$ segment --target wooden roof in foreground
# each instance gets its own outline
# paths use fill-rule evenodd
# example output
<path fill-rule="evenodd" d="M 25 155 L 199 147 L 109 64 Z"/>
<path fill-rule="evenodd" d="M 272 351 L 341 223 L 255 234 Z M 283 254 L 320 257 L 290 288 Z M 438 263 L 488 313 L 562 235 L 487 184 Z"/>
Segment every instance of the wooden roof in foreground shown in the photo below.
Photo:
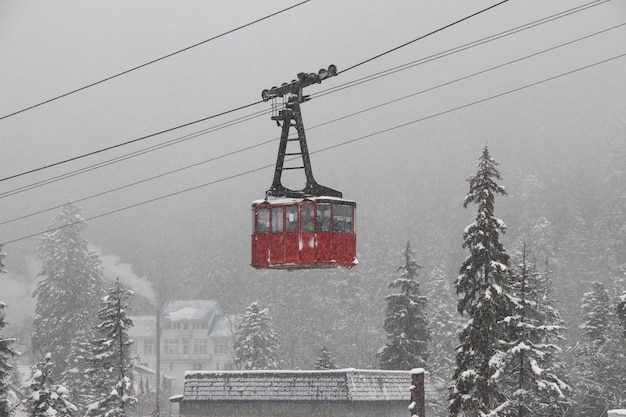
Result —
<path fill-rule="evenodd" d="M 279 370 L 271 371 L 190 371 L 186 372 L 182 401 L 230 401 L 327 401 L 331 402 L 388 401 L 410 401 L 411 376 L 409 371 L 364 370 L 352 369 L 342 369 L 338 370 L 316 371 Z"/>

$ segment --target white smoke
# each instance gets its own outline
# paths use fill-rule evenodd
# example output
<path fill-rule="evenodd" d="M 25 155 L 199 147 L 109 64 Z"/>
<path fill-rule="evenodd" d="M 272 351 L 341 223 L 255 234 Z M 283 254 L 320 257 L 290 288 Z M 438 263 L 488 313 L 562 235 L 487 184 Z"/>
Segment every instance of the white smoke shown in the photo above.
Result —
<path fill-rule="evenodd" d="M 146 298 L 156 305 L 157 296 L 151 282 L 145 277 L 140 277 L 134 272 L 131 264 L 124 262 L 120 262 L 120 256 L 112 254 L 105 255 L 101 249 L 95 246 L 90 244 L 89 249 L 99 254 L 102 263 L 102 267 L 105 278 L 114 281 L 119 277 L 120 281 L 127 287 L 132 290 L 136 294 Z"/>
<path fill-rule="evenodd" d="M 26 256 L 26 263 L 27 270 L 25 275 L 14 272 L 10 267 L 5 269 L 9 272 L 0 275 L 0 301 L 5 302 L 8 307 L 6 312 L 8 324 L 18 326 L 29 326 L 35 313 L 36 299 L 32 295 L 36 284 L 38 272 L 41 270 L 41 263 L 33 256 Z"/>

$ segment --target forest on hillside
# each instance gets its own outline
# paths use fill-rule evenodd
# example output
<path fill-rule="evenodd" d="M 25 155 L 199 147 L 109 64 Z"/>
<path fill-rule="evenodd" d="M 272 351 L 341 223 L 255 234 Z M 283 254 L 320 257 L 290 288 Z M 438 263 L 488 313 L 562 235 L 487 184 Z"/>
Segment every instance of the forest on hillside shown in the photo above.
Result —
<path fill-rule="evenodd" d="M 177 252 L 175 247 L 161 266 L 165 270 L 154 283 L 160 294 L 167 293 L 169 297 L 216 299 L 229 313 L 238 314 L 251 302 L 256 301 L 269 307 L 281 334 L 287 367 L 310 368 L 318 347 L 325 343 L 332 347 L 340 363 L 345 366 L 370 367 L 375 365 L 375 352 L 384 340 L 382 328 L 385 298 L 408 239 L 422 267 L 418 277 L 427 295 L 436 276 L 442 276 L 449 286 L 451 311 L 455 310 L 454 282 L 466 254 L 461 247 L 463 230 L 471 221 L 471 211 L 461 208 L 466 186 L 461 179 L 457 194 L 452 196 L 452 190 L 438 190 L 437 200 L 422 195 L 411 209 L 415 211 L 415 225 L 398 225 L 376 214 L 394 208 L 373 204 L 375 212 L 367 212 L 361 207 L 357 221 L 359 265 L 350 270 L 295 271 L 254 271 L 227 253 L 236 254 L 247 260 L 246 248 L 235 248 L 226 240 L 215 255 L 199 251 Z M 565 335 L 568 346 L 576 343 L 582 318 L 581 305 L 583 295 L 591 289 L 593 282 L 600 281 L 614 298 L 626 287 L 626 182 L 626 144 L 616 140 L 593 160 L 581 161 L 578 168 L 559 165 L 557 160 L 544 175 L 514 175 L 521 167 L 500 166 L 507 195 L 497 199 L 496 213 L 508 226 L 503 242 L 513 259 L 519 260 L 524 242 L 539 269 L 548 269 L 554 283 L 557 301 L 567 329 Z M 432 207 L 434 201 L 451 201 L 458 209 Z M 415 234 L 408 235 L 406 230 L 418 230 Z M 385 227 L 394 231 L 382 233 Z"/>
<path fill-rule="evenodd" d="M 387 340 L 384 328 L 386 297 L 395 291 L 389 286 L 398 276 L 398 269 L 404 262 L 403 254 L 408 240 L 420 265 L 415 277 L 427 302 L 424 311 L 433 335 L 430 359 L 425 365 L 439 380 L 444 392 L 454 367 L 454 348 L 460 327 L 467 318 L 458 315 L 455 285 L 463 259 L 467 256 L 461 237 L 474 212 L 467 208 L 451 219 L 433 208 L 425 213 L 420 212 L 411 228 L 422 231 L 410 237 L 399 232 L 393 242 L 377 239 L 377 230 L 383 223 L 359 227 L 359 257 L 362 262 L 353 269 L 327 269 L 315 271 L 255 271 L 236 263 L 225 252 L 209 257 L 199 251 L 171 252 L 158 264 L 162 271 L 152 283 L 161 302 L 167 299 L 215 299 L 228 314 L 241 315 L 248 304 L 256 302 L 266 307 L 271 315 L 279 349 L 278 364 L 285 369 L 314 369 L 321 348 L 331 351 L 337 367 L 379 368 L 377 353 Z M 588 371 L 578 360 L 585 340 L 589 337 L 589 306 L 595 298 L 603 297 L 604 321 L 618 323 L 617 307 L 626 289 L 626 215 L 624 207 L 626 192 L 623 169 L 626 165 L 626 145 L 615 141 L 598 160 L 581 164 L 581 169 L 553 166 L 549 177 L 506 175 L 507 166 L 500 166 L 508 195 L 496 198 L 495 211 L 508 227 L 501 238 L 515 269 L 522 261 L 531 263 L 536 272 L 549 277 L 554 289 L 555 306 L 563 320 L 559 347 L 564 365 L 563 378 L 569 382 L 575 377 L 564 370 Z M 154 312 L 154 303 L 139 292 L 132 306 L 133 314 L 150 314 Z M 31 324 L 22 327 L 17 337 L 30 341 Z M 219 249 L 227 252 L 233 243 L 225 242 Z M 463 192 L 454 198 L 462 208 Z M 21 349 L 29 353 L 30 347 L 22 343 Z M 617 358 L 607 356 L 605 366 Z M 35 330 L 32 341 L 37 342 L 39 336 Z M 30 319 L 22 317 L 19 322 L 24 323 Z"/>

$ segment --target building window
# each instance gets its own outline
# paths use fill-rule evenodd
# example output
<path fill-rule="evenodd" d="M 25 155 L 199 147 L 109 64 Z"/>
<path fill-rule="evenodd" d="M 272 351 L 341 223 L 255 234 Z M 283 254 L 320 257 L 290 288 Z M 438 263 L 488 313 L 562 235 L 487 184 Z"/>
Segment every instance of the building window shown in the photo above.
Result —
<path fill-rule="evenodd" d="M 228 352 L 227 345 L 224 343 L 216 343 L 214 346 L 214 353 L 219 354 L 223 354 Z"/>
<path fill-rule="evenodd" d="M 201 363 L 193 363 L 192 365 L 192 369 L 195 370 L 202 370 L 203 368 L 203 364 Z"/>
<path fill-rule="evenodd" d="M 146 355 L 154 355 L 155 353 L 155 342 L 146 340 L 143 345 L 143 354 Z"/>
<path fill-rule="evenodd" d="M 208 339 L 194 339 L 193 344 L 193 353 L 196 354 L 208 354 Z"/>
<path fill-rule="evenodd" d="M 183 354 L 187 354 L 191 353 L 191 341 L 190 337 L 182 337 L 182 352 Z"/>
<path fill-rule="evenodd" d="M 272 233 L 282 233 L 283 231 L 283 207 L 275 207 L 277 208 L 272 208 L 272 218 L 271 222 L 272 226 Z"/>
<path fill-rule="evenodd" d="M 178 350 L 179 340 L 177 339 L 165 339 L 164 344 L 164 353 L 167 354 L 178 354 Z"/>

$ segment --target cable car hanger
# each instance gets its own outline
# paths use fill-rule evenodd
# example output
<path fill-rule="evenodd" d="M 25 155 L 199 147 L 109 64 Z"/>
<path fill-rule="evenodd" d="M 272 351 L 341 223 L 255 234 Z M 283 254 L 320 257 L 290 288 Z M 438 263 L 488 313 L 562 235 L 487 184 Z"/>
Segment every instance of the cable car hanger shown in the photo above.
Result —
<path fill-rule="evenodd" d="M 272 184 L 270 189 L 266 191 L 266 199 L 270 196 L 275 197 L 304 198 L 308 196 L 315 197 L 325 196 L 342 198 L 342 192 L 318 184 L 314 178 L 312 170 L 300 107 L 300 103 L 310 100 L 309 96 L 303 95 L 303 88 L 315 84 L 320 84 L 324 79 L 337 75 L 336 65 L 331 65 L 326 69 L 320 69 L 318 73 L 297 73 L 297 79 L 288 83 L 284 83 L 279 87 L 263 90 L 261 95 L 264 101 L 274 100 L 280 97 L 288 96 L 287 102 L 282 103 L 284 107 L 271 117 L 280 127 L 282 121 L 282 128 L 278 155 Z M 302 190 L 293 190 L 282 185 L 281 179 L 283 171 L 291 169 L 304 169 L 306 184 Z M 303 166 L 297 167 L 284 167 L 285 156 L 296 156 L 301 155 Z M 300 152 L 286 153 L 288 141 L 299 141 Z M 289 139 L 289 134 L 291 127 L 295 127 L 298 135 L 298 139 Z"/>
<path fill-rule="evenodd" d="M 282 129 L 278 155 L 272 185 L 266 192 L 265 199 L 255 201 L 252 205 L 251 266 L 258 269 L 312 269 L 338 267 L 351 268 L 357 264 L 355 223 L 356 202 L 342 199 L 342 192 L 318 184 L 313 176 L 301 112 L 300 104 L 308 100 L 308 96 L 303 95 L 304 88 L 337 74 L 336 66 L 332 65 L 315 73 L 299 73 L 296 80 L 262 92 L 263 101 L 272 100 L 272 118 Z M 281 183 L 282 172 L 289 169 L 304 169 L 306 184 L 302 190 L 291 190 Z M 284 167 L 285 156 L 301 156 L 303 167 Z M 287 153 L 287 143 L 297 141 L 299 145 L 299 152 Z M 296 129 L 298 138 L 289 139 L 289 134 L 292 127 Z M 283 98 L 281 103 L 277 105 L 277 98 Z"/>

